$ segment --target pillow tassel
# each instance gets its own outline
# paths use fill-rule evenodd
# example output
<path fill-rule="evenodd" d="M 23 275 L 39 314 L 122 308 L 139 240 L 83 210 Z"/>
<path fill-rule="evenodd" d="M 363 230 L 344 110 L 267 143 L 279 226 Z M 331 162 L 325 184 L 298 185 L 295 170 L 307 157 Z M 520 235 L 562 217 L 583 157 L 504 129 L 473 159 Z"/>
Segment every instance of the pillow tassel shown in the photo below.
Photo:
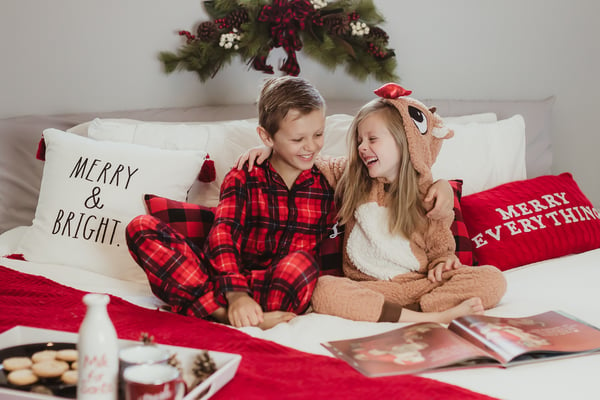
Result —
<path fill-rule="evenodd" d="M 197 178 L 198 181 L 207 183 L 215 181 L 216 177 L 216 173 L 214 163 L 214 161 L 210 159 L 210 155 L 207 155 L 205 161 L 202 166 L 201 170 Z"/>
<path fill-rule="evenodd" d="M 36 155 L 36 159 L 43 161 L 45 161 L 45 157 L 46 147 L 45 141 L 43 137 L 43 135 L 38 144 L 38 147 Z"/>

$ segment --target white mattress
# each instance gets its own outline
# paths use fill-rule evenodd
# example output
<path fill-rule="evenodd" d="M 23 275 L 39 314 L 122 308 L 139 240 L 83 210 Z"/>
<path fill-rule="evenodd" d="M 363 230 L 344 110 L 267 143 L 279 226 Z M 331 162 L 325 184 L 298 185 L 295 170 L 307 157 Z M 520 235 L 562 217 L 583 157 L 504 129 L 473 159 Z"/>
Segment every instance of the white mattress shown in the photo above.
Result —
<path fill-rule="evenodd" d="M 485 313 L 489 315 L 512 317 L 525 316 L 551 310 L 562 310 L 600 327 L 600 292 L 597 287 L 600 280 L 600 249 L 532 264 L 505 272 L 508 282 L 508 291 L 499 306 Z M 423 376 L 460 386 L 501 399 L 600 399 L 600 386 L 597 382 L 600 365 L 600 354 L 581 357 L 523 365 L 506 369 L 496 368 L 484 368 L 428 373 Z M 258 328 L 242 328 L 246 333 L 306 352 L 331 356 L 320 344 L 321 342 L 375 334 L 398 327 L 400 324 L 356 322 L 330 316 L 309 313 L 265 331 Z M 87 271 L 64 266 L 26 262 L 2 258 L 0 265 L 30 274 L 41 275 L 65 285 L 86 291 L 109 293 L 144 307 L 153 308 L 159 307 L 162 302 L 153 296 L 148 285 L 122 281 Z M 19 227 L 0 235 L 0 254 L 9 254 L 27 228 Z"/>

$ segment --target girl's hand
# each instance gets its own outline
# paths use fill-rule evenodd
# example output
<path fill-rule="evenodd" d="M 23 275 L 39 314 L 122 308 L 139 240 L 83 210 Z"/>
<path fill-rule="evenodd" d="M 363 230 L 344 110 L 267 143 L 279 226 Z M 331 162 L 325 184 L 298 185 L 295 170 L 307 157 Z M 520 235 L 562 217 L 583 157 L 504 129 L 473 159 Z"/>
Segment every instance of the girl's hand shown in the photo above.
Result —
<path fill-rule="evenodd" d="M 437 265 L 428 271 L 428 280 L 434 283 L 442 281 L 442 275 L 444 272 L 463 267 L 463 265 L 458 258 L 454 254 L 454 256 L 448 258 L 446 261 L 438 263 Z"/>
<path fill-rule="evenodd" d="M 230 324 L 235 327 L 254 326 L 261 324 L 264 320 L 263 312 L 259 304 L 245 292 L 230 292 L 226 294 L 229 305 L 227 311 Z"/>
<path fill-rule="evenodd" d="M 438 180 L 430 187 L 424 200 L 426 209 L 432 208 L 426 215 L 432 219 L 441 219 L 448 216 L 453 210 L 454 204 L 454 191 L 448 181 L 444 180 Z"/>
<path fill-rule="evenodd" d="M 237 160 L 234 167 L 237 169 L 242 169 L 245 163 L 248 162 L 248 171 L 250 172 L 255 164 L 261 164 L 270 157 L 272 149 L 266 146 L 258 146 L 248 150 L 240 155 Z"/>

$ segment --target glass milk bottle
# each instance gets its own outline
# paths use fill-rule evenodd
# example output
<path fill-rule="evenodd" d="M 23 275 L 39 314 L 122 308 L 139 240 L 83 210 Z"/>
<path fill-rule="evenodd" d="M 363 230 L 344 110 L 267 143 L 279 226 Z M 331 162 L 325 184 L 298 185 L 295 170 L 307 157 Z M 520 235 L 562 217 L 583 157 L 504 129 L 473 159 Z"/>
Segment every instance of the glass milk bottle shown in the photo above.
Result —
<path fill-rule="evenodd" d="M 110 300 L 108 295 L 91 293 L 82 298 L 87 307 L 87 312 L 80 327 L 77 347 L 78 351 L 78 369 L 77 400 L 116 400 L 118 391 L 118 347 L 116 331 L 108 315 L 107 306 Z"/>

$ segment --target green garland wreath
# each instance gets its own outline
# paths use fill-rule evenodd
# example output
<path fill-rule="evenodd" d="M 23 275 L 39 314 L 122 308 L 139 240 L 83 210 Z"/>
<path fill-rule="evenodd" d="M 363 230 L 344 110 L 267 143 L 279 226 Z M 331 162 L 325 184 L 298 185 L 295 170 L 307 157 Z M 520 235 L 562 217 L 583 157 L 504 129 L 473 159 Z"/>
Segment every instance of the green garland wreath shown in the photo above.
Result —
<path fill-rule="evenodd" d="M 394 71 L 397 65 L 394 50 L 387 48 L 389 37 L 384 30 L 376 26 L 385 20 L 376 9 L 372 0 L 340 0 L 329 2 L 325 0 L 211 0 L 202 3 L 211 20 L 200 23 L 195 35 L 188 31 L 179 31 L 179 35 L 186 37 L 186 42 L 178 48 L 177 52 L 160 52 L 159 57 L 167 74 L 179 69 L 196 72 L 202 82 L 214 77 L 224 65 L 231 63 L 234 56 L 238 56 L 252 68 L 273 75 L 273 67 L 267 63 L 271 49 L 281 47 L 288 57 L 278 68 L 285 74 L 296 76 L 301 72 L 295 53 L 301 50 L 308 56 L 331 70 L 335 70 L 337 66 L 344 64 L 347 73 L 361 81 L 371 75 L 380 82 L 399 81 Z"/>

